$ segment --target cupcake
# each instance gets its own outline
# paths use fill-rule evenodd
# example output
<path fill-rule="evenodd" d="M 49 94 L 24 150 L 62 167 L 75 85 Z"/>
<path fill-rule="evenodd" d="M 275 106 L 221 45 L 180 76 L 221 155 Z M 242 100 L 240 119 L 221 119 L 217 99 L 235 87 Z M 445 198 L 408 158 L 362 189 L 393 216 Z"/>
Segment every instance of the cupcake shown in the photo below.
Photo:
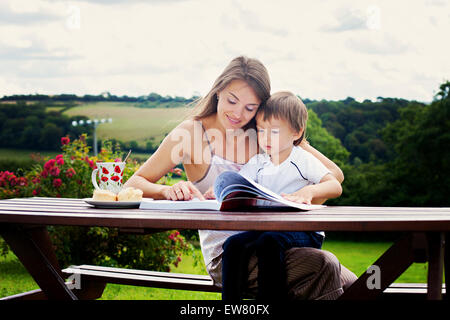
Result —
<path fill-rule="evenodd" d="M 117 201 L 117 195 L 109 190 L 95 189 L 93 195 L 93 200 L 100 201 Z"/>
<path fill-rule="evenodd" d="M 123 189 L 117 194 L 118 201 L 141 201 L 143 196 L 143 192 L 142 190 L 130 187 Z"/>

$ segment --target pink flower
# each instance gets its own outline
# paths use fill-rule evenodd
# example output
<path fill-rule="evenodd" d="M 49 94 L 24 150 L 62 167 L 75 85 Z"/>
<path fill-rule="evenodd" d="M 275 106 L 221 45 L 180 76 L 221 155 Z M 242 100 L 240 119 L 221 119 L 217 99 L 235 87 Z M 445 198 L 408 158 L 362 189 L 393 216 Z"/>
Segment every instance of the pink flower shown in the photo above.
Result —
<path fill-rule="evenodd" d="M 70 138 L 68 137 L 62 137 L 61 139 L 61 143 L 62 145 L 66 145 L 70 143 Z"/>
<path fill-rule="evenodd" d="M 18 179 L 14 176 L 10 176 L 9 181 L 9 182 L 11 186 L 16 186 L 14 185 L 18 184 Z"/>
<path fill-rule="evenodd" d="M 169 171 L 172 173 L 173 173 L 177 175 L 181 175 L 183 171 L 182 169 L 178 168 L 174 168 Z"/>
<path fill-rule="evenodd" d="M 60 169 L 57 167 L 52 167 L 50 170 L 50 174 L 53 176 L 59 176 L 60 172 Z"/>
<path fill-rule="evenodd" d="M 70 168 L 66 170 L 66 175 L 68 178 L 72 178 L 72 176 L 76 174 L 75 170 L 72 168 Z"/>
<path fill-rule="evenodd" d="M 64 165 L 64 159 L 62 157 L 58 158 L 57 156 L 56 163 L 61 166 Z"/>
<path fill-rule="evenodd" d="M 20 177 L 18 180 L 19 187 L 20 186 L 26 186 L 28 185 L 28 181 L 27 178 L 24 177 Z"/>
<path fill-rule="evenodd" d="M 62 180 L 58 178 L 57 178 L 53 180 L 53 186 L 57 188 L 61 186 L 62 184 Z"/>
<path fill-rule="evenodd" d="M 47 171 L 49 170 L 44 169 L 41 173 L 41 177 L 45 178 L 48 177 L 49 172 Z"/>
<path fill-rule="evenodd" d="M 47 161 L 44 165 L 44 169 L 49 170 L 55 165 L 56 161 L 55 159 L 51 159 Z"/>

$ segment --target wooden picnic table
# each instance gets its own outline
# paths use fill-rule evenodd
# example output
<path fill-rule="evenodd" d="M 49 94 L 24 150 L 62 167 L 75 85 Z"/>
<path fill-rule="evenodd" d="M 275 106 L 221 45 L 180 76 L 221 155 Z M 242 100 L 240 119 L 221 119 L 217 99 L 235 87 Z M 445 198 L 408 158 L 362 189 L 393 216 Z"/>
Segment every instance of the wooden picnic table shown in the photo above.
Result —
<path fill-rule="evenodd" d="M 428 262 L 428 276 L 427 299 L 442 299 L 443 274 L 445 270 L 446 288 L 449 282 L 450 246 L 445 246 L 445 238 L 450 236 L 450 208 L 329 206 L 322 209 L 306 212 L 284 211 L 235 211 L 231 212 L 209 211 L 159 211 L 135 209 L 101 209 L 95 208 L 79 199 L 44 198 L 36 197 L 0 200 L 0 233 L 41 289 L 49 299 L 77 299 L 77 295 L 67 286 L 55 255 L 46 227 L 52 225 L 79 226 L 95 226 L 117 228 L 127 232 L 142 233 L 155 232 L 163 230 L 184 229 L 245 230 L 312 231 L 320 230 L 329 231 L 376 232 L 399 232 L 403 235 L 372 265 L 379 266 L 381 278 L 379 288 L 368 287 L 367 283 L 371 274 L 366 272 L 342 295 L 340 299 L 373 299 L 377 297 L 414 262 Z"/>

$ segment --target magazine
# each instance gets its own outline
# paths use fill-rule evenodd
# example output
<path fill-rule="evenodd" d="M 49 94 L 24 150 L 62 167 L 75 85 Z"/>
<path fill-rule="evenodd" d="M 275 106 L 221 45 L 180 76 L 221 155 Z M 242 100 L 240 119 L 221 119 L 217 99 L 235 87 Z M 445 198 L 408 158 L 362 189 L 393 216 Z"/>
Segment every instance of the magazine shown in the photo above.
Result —
<path fill-rule="evenodd" d="M 142 199 L 139 209 L 179 210 L 219 210 L 223 211 L 238 210 L 286 210 L 305 211 L 323 208 L 325 205 L 311 205 L 294 202 L 287 200 L 252 180 L 234 171 L 225 171 L 216 178 L 214 186 L 214 191 L 216 200 L 209 200 L 201 201 L 197 199 L 189 201 L 153 200 Z"/>

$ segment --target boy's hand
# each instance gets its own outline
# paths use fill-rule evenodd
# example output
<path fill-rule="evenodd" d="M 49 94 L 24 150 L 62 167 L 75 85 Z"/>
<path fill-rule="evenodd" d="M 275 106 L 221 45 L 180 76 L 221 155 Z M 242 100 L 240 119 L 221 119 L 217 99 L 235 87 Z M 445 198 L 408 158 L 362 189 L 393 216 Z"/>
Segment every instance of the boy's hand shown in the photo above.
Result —
<path fill-rule="evenodd" d="M 312 184 L 311 186 L 306 186 L 299 190 L 293 193 L 289 194 L 282 193 L 281 196 L 287 200 L 299 203 L 311 204 L 311 202 L 314 196 L 313 188 Z"/>

